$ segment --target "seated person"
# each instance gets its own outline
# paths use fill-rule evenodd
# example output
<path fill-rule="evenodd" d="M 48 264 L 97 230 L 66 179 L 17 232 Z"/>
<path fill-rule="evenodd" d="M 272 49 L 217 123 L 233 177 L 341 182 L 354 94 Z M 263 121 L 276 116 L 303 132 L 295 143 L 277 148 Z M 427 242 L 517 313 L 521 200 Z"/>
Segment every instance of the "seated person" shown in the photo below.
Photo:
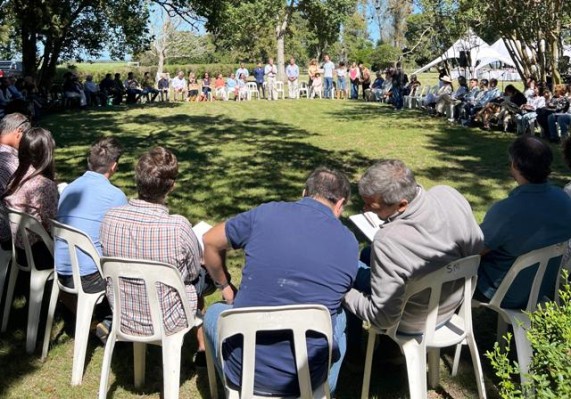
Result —
<path fill-rule="evenodd" d="M 117 105 L 121 103 L 122 102 L 122 98 L 126 91 L 124 84 L 119 73 L 116 73 L 114 77 L 114 84 L 113 89 L 114 95 L 113 104 Z"/>
<path fill-rule="evenodd" d="M 154 102 L 160 91 L 155 88 L 155 84 L 152 78 L 151 80 L 150 73 L 145 71 L 142 84 L 142 95 L 145 95 L 147 99 L 147 102 Z"/>
<path fill-rule="evenodd" d="M 322 97 L 323 87 L 323 83 L 321 75 L 318 71 L 314 76 L 311 87 L 310 88 L 310 94 L 309 98 L 312 99 L 317 96 Z"/>
<path fill-rule="evenodd" d="M 134 77 L 133 72 L 129 72 L 127 79 L 124 83 L 126 89 L 127 95 L 127 103 L 134 103 L 138 102 L 140 98 L 143 94 L 143 91 L 140 86 L 138 81 Z"/>
<path fill-rule="evenodd" d="M 199 96 L 200 86 L 196 78 L 194 73 L 190 72 L 192 73 L 189 73 L 188 84 L 188 96 L 187 101 L 200 101 L 201 97 L 203 96 Z"/>
<path fill-rule="evenodd" d="M 84 91 L 87 101 L 87 105 L 96 105 L 100 106 L 106 104 L 106 97 L 100 90 L 99 86 L 93 82 L 93 78 L 91 74 L 86 76 L 86 81 L 84 85 Z"/>
<path fill-rule="evenodd" d="M 444 95 L 451 95 L 453 91 L 452 81 L 449 76 L 441 76 L 439 83 L 440 87 L 436 93 L 431 93 L 426 96 L 423 100 L 423 106 L 426 108 L 434 108 L 440 99 Z"/>
<path fill-rule="evenodd" d="M 468 93 L 468 89 L 466 79 L 464 76 L 459 76 L 458 79 L 459 87 L 453 93 L 449 94 L 446 93 L 440 96 L 439 100 L 436 105 L 435 109 L 437 115 L 442 115 L 446 114 L 446 109 L 451 106 L 461 103 L 464 98 Z M 454 118 L 453 111 L 451 116 L 452 120 Z"/>
<path fill-rule="evenodd" d="M 208 73 L 209 72 L 205 72 L 202 81 L 202 88 L 201 88 L 203 99 L 208 100 L 211 92 L 211 79 Z"/>
<path fill-rule="evenodd" d="M 518 135 L 527 134 L 532 134 L 534 130 L 534 125 L 537 115 L 537 110 L 545 107 L 546 103 L 546 99 L 543 92 L 540 94 L 538 86 L 534 86 L 533 95 L 528 97 L 526 103 L 520 107 L 520 112 L 514 115 L 516 123 L 516 132 Z"/>
<path fill-rule="evenodd" d="M 214 83 L 214 87 L 215 93 L 214 95 L 216 99 L 221 99 L 225 102 L 227 100 L 226 83 L 224 79 L 222 74 L 218 74 L 218 75 Z"/>
<path fill-rule="evenodd" d="M 104 80 L 103 78 L 99 84 L 99 89 L 102 94 L 106 97 L 112 97 L 114 93 L 114 82 L 110 73 L 106 73 Z"/>
<path fill-rule="evenodd" d="M 417 75 L 413 74 L 412 74 L 409 82 L 405 86 L 403 90 L 403 95 L 407 95 L 414 96 L 418 94 L 418 90 L 421 86 L 421 82 L 417 80 Z"/>
<path fill-rule="evenodd" d="M 483 247 L 483 235 L 475 219 L 469 203 L 458 191 L 448 186 L 436 186 L 428 190 L 418 185 L 411 170 L 401 160 L 384 160 L 370 167 L 359 181 L 359 193 L 364 202 L 364 210 L 372 212 L 385 222 L 375 236 L 372 244 L 369 268 L 361 264 L 358 272 L 355 286 L 344 298 L 344 307 L 359 318 L 350 324 L 348 353 L 360 359 L 360 342 L 363 319 L 380 329 L 387 329 L 399 324 L 399 331 L 406 334 L 418 334 L 424 331 L 423 316 L 428 305 L 426 293 L 421 293 L 411 299 L 408 306 L 404 307 L 404 295 L 407 282 L 442 268 L 452 261 L 480 253 Z M 448 321 L 464 298 L 456 292 L 463 280 L 443 286 L 442 299 L 437 324 Z"/>
<path fill-rule="evenodd" d="M 463 97 L 462 101 L 454 106 L 454 113 L 453 111 L 454 118 L 457 122 L 462 116 L 463 110 L 466 104 L 473 104 L 476 102 L 476 98 L 480 92 L 480 88 L 479 86 L 478 79 L 473 78 L 469 80 L 468 86 L 468 91 L 464 97 Z"/>
<path fill-rule="evenodd" d="M 85 95 L 83 86 L 79 80 L 78 76 L 71 72 L 66 72 L 64 75 L 64 81 L 63 86 L 64 96 L 69 99 L 78 99 L 81 107 L 85 107 L 87 104 L 87 100 Z"/>
<path fill-rule="evenodd" d="M 18 155 L 19 165 L 7 184 L 7 189 L 1 197 L 5 206 L 28 214 L 40 222 L 47 232 L 51 234 L 52 220 L 56 215 L 58 199 L 58 190 L 55 180 L 54 153 L 55 143 L 50 132 L 42 128 L 36 127 L 27 130 L 20 140 Z M 29 233 L 28 238 L 32 248 L 32 254 L 36 268 L 42 270 L 53 269 L 53 259 L 51 252 L 37 235 Z M 18 226 L 11 224 L 11 235 L 16 247 L 17 262 L 22 265 L 28 265 L 23 240 L 17 232 Z M 7 237 L 2 237 L 1 241 L 6 241 Z"/>
<path fill-rule="evenodd" d="M 504 92 L 504 100 L 501 104 L 501 108 L 499 113 L 497 116 L 498 126 L 503 126 L 503 131 L 508 131 L 509 127 L 515 124 L 515 115 L 519 114 L 521 107 L 527 103 L 527 99 L 525 95 L 511 84 L 506 86 Z"/>
<path fill-rule="evenodd" d="M 237 86 L 238 82 L 234 73 L 231 73 L 229 78 L 226 81 L 226 86 L 227 98 L 229 98 L 231 93 L 234 97 L 236 97 L 237 91 Z"/>
<path fill-rule="evenodd" d="M 169 74 L 167 73 L 163 73 L 160 78 L 157 84 L 158 89 L 160 97 L 161 97 L 161 101 L 169 101 L 169 95 L 170 87 Z"/>
<path fill-rule="evenodd" d="M 135 169 L 135 176 L 138 198 L 129 200 L 128 204 L 110 209 L 106 214 L 101 225 L 100 236 L 103 255 L 108 256 L 151 260 L 165 263 L 175 266 L 179 271 L 186 290 L 186 297 L 180 298 L 171 288 L 165 287 L 160 292 L 160 305 L 164 317 L 163 321 L 166 334 L 173 334 L 187 327 L 188 323 L 181 302 L 186 300 L 192 311 L 196 311 L 198 301 L 202 254 L 201 247 L 189 221 L 183 216 L 170 214 L 166 202 L 167 195 L 173 190 L 178 173 L 178 162 L 173 153 L 162 147 L 156 147 L 140 156 Z M 125 309 L 132 312 L 132 317 L 124 317 L 121 328 L 125 333 L 139 335 L 149 335 L 153 332 L 148 304 L 136 302 L 143 294 L 144 286 L 140 280 L 123 281 L 125 301 L 133 304 L 132 308 Z M 108 302 L 113 303 L 111 297 Z"/>
<path fill-rule="evenodd" d="M 205 265 L 220 290 L 226 303 L 218 303 L 210 306 L 205 315 L 204 324 L 207 338 L 214 348 L 217 341 L 217 320 L 221 312 L 227 309 L 255 306 L 273 306 L 314 303 L 326 306 L 331 313 L 333 330 L 333 362 L 329 375 L 330 390 L 334 393 L 344 352 L 346 314 L 341 309 L 342 298 L 352 285 L 357 269 L 358 245 L 354 235 L 338 220 L 344 205 L 350 198 L 350 183 L 344 175 L 334 170 L 318 167 L 307 179 L 302 199 L 296 202 L 271 202 L 240 214 L 213 228 L 204 235 Z M 288 334 L 277 332 L 261 335 L 256 350 L 254 392 L 258 395 L 288 397 L 298 397 L 299 393 L 291 342 Z M 328 373 L 326 345 L 322 337 L 313 335 L 308 338 L 308 355 L 312 385 L 315 387 L 324 382 Z M 242 347 L 239 337 L 232 337 L 224 342 L 226 376 L 231 386 L 240 386 Z M 227 278 L 228 274 L 225 262 L 228 247 L 235 249 L 244 249 L 246 257 L 241 286 L 237 293 Z"/>
<path fill-rule="evenodd" d="M 548 123 L 550 135 L 550 141 L 555 143 L 559 143 L 562 139 L 566 139 L 569 135 L 569 127 L 571 123 L 571 106 L 566 113 L 555 113 L 548 116 Z M 557 126 L 559 126 L 560 132 L 560 137 L 557 133 Z"/>
<path fill-rule="evenodd" d="M 501 93 L 497 85 L 497 79 L 490 79 L 488 88 L 488 80 L 482 79 L 480 82 L 480 91 L 476 97 L 473 103 L 467 103 L 464 108 L 464 114 L 463 118 L 466 120 L 465 125 L 471 125 L 472 122 L 476 114 L 481 110 L 489 103 L 499 97 Z"/>
<path fill-rule="evenodd" d="M 110 183 L 109 179 L 115 174 L 118 166 L 118 161 L 123 152 L 122 147 L 116 139 L 111 137 L 105 137 L 92 144 L 87 161 L 89 171 L 66 186 L 60 197 L 57 214 L 57 221 L 75 228 L 89 235 L 95 247 L 101 255 L 100 228 L 103 218 L 109 209 L 127 204 L 127 198 L 122 191 Z M 85 292 L 92 293 L 100 292 L 105 289 L 105 284 L 92 258 L 78 251 L 78 258 L 82 285 Z M 56 268 L 59 280 L 65 286 L 73 288 L 72 272 L 67 243 L 62 240 L 55 240 L 55 252 Z"/>
<path fill-rule="evenodd" d="M 522 136 L 514 141 L 509 148 L 510 172 L 518 185 L 507 198 L 496 203 L 489 209 L 481 226 L 484 236 L 484 248 L 478 274 L 477 288 L 474 298 L 486 302 L 491 299 L 517 257 L 533 250 L 569 240 L 571 236 L 571 199 L 564 191 L 548 182 L 553 156 L 550 146 L 540 139 L 532 136 Z M 502 306 L 508 308 L 521 309 L 526 307 L 531 288 L 532 278 L 530 272 L 518 277 L 506 295 Z M 560 265 L 560 260 L 549 263 L 545 278 L 553 283 Z M 546 292 L 542 290 L 540 296 L 553 297 L 553 292 Z"/>
<path fill-rule="evenodd" d="M 238 95 L 234 98 L 239 101 L 242 100 L 247 100 L 248 98 L 248 91 L 246 77 L 243 73 L 238 80 L 237 82 L 237 86 L 236 90 Z"/>
<path fill-rule="evenodd" d="M 549 129 L 548 119 L 550 115 L 554 114 L 565 113 L 569 110 L 570 106 L 569 98 L 565 95 L 566 91 L 565 85 L 560 84 L 555 86 L 553 96 L 547 102 L 545 107 L 537 110 L 537 122 L 541 128 L 543 138 L 556 142 L 559 140 L 556 131 L 552 132 Z"/>
<path fill-rule="evenodd" d="M 177 94 L 180 94 L 181 102 L 186 97 L 187 89 L 187 83 L 184 77 L 184 75 L 183 71 L 179 71 L 177 75 L 172 79 L 172 83 L 173 97 L 175 102 L 177 98 Z"/>
<path fill-rule="evenodd" d="M 383 93 L 383 84 L 385 81 L 382 77 L 382 72 L 378 71 L 376 75 L 376 78 L 372 85 L 370 89 L 370 91 L 372 95 L 372 99 L 374 99 L 374 101 L 381 101 Z"/>

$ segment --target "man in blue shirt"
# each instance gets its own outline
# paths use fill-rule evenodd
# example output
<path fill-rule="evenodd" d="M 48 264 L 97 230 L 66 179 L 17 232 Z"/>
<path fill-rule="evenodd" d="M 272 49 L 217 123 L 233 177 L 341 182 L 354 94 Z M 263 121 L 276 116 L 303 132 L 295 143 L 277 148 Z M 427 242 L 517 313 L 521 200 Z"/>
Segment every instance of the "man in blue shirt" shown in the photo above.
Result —
<path fill-rule="evenodd" d="M 256 85 L 258 88 L 258 92 L 262 91 L 262 98 L 266 97 L 266 90 L 264 87 L 264 80 L 265 72 L 261 62 L 258 62 L 258 64 L 254 69 L 253 73 L 254 75 L 254 79 L 256 79 Z"/>
<path fill-rule="evenodd" d="M 553 157 L 550 147 L 540 139 L 530 136 L 522 136 L 514 141 L 509 148 L 511 173 L 518 185 L 507 198 L 493 205 L 487 213 L 481 226 L 484 236 L 484 248 L 480 265 L 478 283 L 475 298 L 484 301 L 491 299 L 517 257 L 533 250 L 569 240 L 571 236 L 571 199 L 559 188 L 548 183 Z M 525 308 L 530 293 L 534 270 L 519 275 L 512 285 L 512 289 L 507 293 L 502 305 L 507 308 Z M 553 287 L 560 261 L 549 263 L 544 280 L 544 287 Z M 539 294 L 552 296 L 553 292 L 546 291 Z"/>
<path fill-rule="evenodd" d="M 358 260 L 358 245 L 354 236 L 338 219 L 350 195 L 350 183 L 343 174 L 326 168 L 318 168 L 308 177 L 302 199 L 296 202 L 274 202 L 265 204 L 236 216 L 210 230 L 204 237 L 205 250 L 204 255 L 205 265 L 209 273 L 220 289 L 227 304 L 215 304 L 206 311 L 204 325 L 207 337 L 214 348 L 217 340 L 217 320 L 221 312 L 232 307 L 271 306 L 298 304 L 320 304 L 326 306 L 331 313 L 333 329 L 333 364 L 330 372 L 329 383 L 331 391 L 335 390 L 338 374 L 346 349 L 346 317 L 341 308 L 342 297 L 349 291 L 356 275 Z M 257 395 L 295 396 L 300 394 L 290 339 L 287 334 L 261 335 L 257 342 L 254 390 Z M 308 352 L 312 385 L 316 387 L 326 380 L 327 372 L 327 344 L 323 338 L 315 337 L 308 340 Z M 239 290 L 235 296 L 234 288 L 229 282 L 224 260 L 228 245 L 233 249 L 243 248 L 247 257 Z M 230 338 L 225 343 L 225 374 L 230 383 L 236 386 L 240 386 L 241 358 L 241 342 Z"/>
<path fill-rule="evenodd" d="M 329 55 L 325 54 L 324 57 L 323 71 L 324 83 L 324 97 L 328 99 L 334 97 L 332 96 L 333 82 L 333 74 L 335 67 L 334 63 L 330 59 Z"/>
<path fill-rule="evenodd" d="M 57 218 L 59 222 L 69 225 L 89 235 L 97 249 L 101 254 L 100 228 L 103 218 L 109 209 L 127 204 L 127 198 L 121 190 L 111 184 L 109 179 L 116 172 L 119 158 L 124 151 L 118 141 L 112 137 L 104 137 L 92 145 L 88 159 L 88 171 L 67 186 L 62 193 L 59 200 Z M 82 252 L 78 252 L 78 257 L 82 286 L 85 292 L 92 293 L 99 292 L 105 289 L 105 284 L 93 260 Z M 55 240 L 55 261 L 58 278 L 64 286 L 73 287 L 72 272 L 67 243 L 61 240 Z"/>

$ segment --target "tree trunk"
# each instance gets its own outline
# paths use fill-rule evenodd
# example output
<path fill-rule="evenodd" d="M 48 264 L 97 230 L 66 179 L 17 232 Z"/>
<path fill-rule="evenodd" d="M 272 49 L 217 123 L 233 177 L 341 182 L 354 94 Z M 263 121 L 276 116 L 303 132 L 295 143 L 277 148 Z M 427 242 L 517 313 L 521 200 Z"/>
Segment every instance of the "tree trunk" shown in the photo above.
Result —
<path fill-rule="evenodd" d="M 162 75 L 163 74 L 165 59 L 165 51 L 158 51 L 158 64 L 156 80 L 158 81 Z"/>
<path fill-rule="evenodd" d="M 278 70 L 277 77 L 279 81 L 285 81 L 285 30 L 287 27 L 287 19 L 283 20 L 285 21 L 280 21 L 276 27 L 276 34 L 277 56 L 276 65 Z"/>
<path fill-rule="evenodd" d="M 22 43 L 22 57 L 23 71 L 24 75 L 36 76 L 37 68 L 37 55 L 36 34 L 35 30 L 31 30 L 27 23 L 22 23 L 21 37 Z"/>

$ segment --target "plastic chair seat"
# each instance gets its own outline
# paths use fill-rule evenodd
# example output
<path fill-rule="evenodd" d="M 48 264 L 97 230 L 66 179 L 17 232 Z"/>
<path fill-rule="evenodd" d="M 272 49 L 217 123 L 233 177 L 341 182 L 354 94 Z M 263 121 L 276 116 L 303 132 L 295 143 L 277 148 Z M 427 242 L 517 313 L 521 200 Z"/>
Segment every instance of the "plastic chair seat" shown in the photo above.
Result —
<path fill-rule="evenodd" d="M 328 380 L 314 389 L 311 384 L 308 360 L 306 336 L 307 331 L 314 331 L 324 335 L 328 343 L 328 371 L 331 365 L 332 341 L 332 330 L 331 319 L 328 309 L 321 305 L 289 305 L 287 306 L 238 308 L 224 311 L 220 315 L 217 328 L 218 334 L 217 353 L 222 353 L 223 342 L 232 336 L 243 335 L 243 347 L 242 376 L 241 387 L 228 386 L 226 376 L 221 376 L 224 385 L 227 398 L 264 398 L 254 394 L 254 381 L 256 338 L 257 333 L 263 331 L 273 331 L 290 330 L 293 334 L 293 341 L 296 365 L 301 398 L 330 398 Z M 211 398 L 218 399 L 213 349 L 207 338 L 206 353 Z M 220 368 L 224 373 L 224 358 L 220 356 L 221 363 Z"/>

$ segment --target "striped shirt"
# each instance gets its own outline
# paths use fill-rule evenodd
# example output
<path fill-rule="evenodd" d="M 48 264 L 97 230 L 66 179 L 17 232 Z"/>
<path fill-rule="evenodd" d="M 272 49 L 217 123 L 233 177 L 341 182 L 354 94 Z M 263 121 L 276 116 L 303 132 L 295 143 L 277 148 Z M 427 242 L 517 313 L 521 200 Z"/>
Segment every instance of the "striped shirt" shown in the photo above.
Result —
<path fill-rule="evenodd" d="M 182 299 L 189 301 L 192 311 L 197 309 L 197 295 L 193 282 L 198 276 L 202 254 L 198 241 L 187 219 L 179 215 L 170 215 L 167 206 L 147 202 L 142 200 L 133 199 L 126 205 L 111 209 L 103 219 L 100 236 L 104 256 L 122 257 L 134 259 L 144 259 L 166 263 L 177 267 L 180 272 L 186 288 L 187 298 Z M 120 283 L 124 313 L 121 318 L 121 330 L 126 333 L 141 336 L 153 334 L 152 321 L 145 286 L 141 280 L 123 279 Z M 175 291 L 165 285 L 158 288 L 161 299 L 161 308 L 166 333 L 170 335 L 187 327 L 187 322 L 180 299 Z M 110 295 L 109 286 L 106 294 Z"/>

